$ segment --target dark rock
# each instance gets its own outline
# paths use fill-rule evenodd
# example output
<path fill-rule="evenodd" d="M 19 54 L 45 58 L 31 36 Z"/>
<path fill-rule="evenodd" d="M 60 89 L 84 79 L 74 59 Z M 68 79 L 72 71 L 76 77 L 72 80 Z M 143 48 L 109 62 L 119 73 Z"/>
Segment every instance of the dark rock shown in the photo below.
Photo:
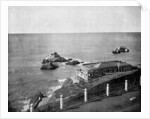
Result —
<path fill-rule="evenodd" d="M 43 63 L 41 69 L 42 70 L 52 70 L 58 68 L 58 66 L 54 64 L 50 61 L 51 62 Z"/>
<path fill-rule="evenodd" d="M 113 51 L 111 52 L 114 54 L 118 54 L 124 52 L 129 52 L 129 49 L 124 46 L 119 46 L 121 47 L 117 48 Z"/>
<path fill-rule="evenodd" d="M 111 52 L 114 54 L 119 54 L 121 52 L 117 49 L 116 48 L 115 50 Z"/>
<path fill-rule="evenodd" d="M 59 67 L 55 64 L 53 63 L 56 62 L 67 62 L 68 60 L 63 57 L 62 57 L 56 52 L 52 53 L 51 54 L 51 55 L 43 59 L 42 64 L 42 65 L 41 69 L 44 70 L 52 70 L 57 68 Z"/>
<path fill-rule="evenodd" d="M 37 107 L 39 103 L 42 99 L 44 96 L 41 92 L 37 92 L 35 95 L 34 94 L 32 98 L 31 96 L 30 104 L 33 104 L 33 108 L 36 108 Z"/>
<path fill-rule="evenodd" d="M 67 60 L 63 57 L 62 57 L 56 52 L 52 53 L 50 53 L 52 54 L 48 57 L 42 60 L 44 61 L 42 62 L 43 64 L 51 61 L 54 62 L 65 62 L 69 60 Z"/>
<path fill-rule="evenodd" d="M 76 60 L 72 61 L 69 61 L 65 64 L 68 65 L 75 65 L 80 64 L 80 62 Z"/>
<path fill-rule="evenodd" d="M 70 61 L 74 59 L 70 58 L 67 60 Z"/>

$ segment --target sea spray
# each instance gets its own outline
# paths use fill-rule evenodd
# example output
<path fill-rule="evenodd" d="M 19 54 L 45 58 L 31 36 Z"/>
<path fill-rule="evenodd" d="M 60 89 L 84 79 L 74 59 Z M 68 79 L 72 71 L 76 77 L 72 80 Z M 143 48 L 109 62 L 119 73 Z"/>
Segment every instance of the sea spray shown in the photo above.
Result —
<path fill-rule="evenodd" d="M 52 98 L 51 97 L 56 90 L 62 87 L 61 84 L 57 84 L 59 85 L 49 87 L 47 93 L 46 91 L 46 95 L 48 98 Z M 23 104 L 23 106 L 21 110 L 22 112 L 26 112 L 29 108 L 30 100 L 32 100 L 28 98 L 27 100 L 27 98 L 24 100 L 19 102 L 22 104 Z"/>
<path fill-rule="evenodd" d="M 58 85 L 49 87 L 48 91 L 46 95 L 49 97 L 51 97 L 54 92 L 62 87 L 64 83 L 67 79 L 67 78 L 63 79 L 58 79 L 58 83 L 59 81 Z M 69 77 L 72 79 L 73 83 L 77 83 L 78 81 L 75 76 L 71 76 L 73 77 Z"/>
<path fill-rule="evenodd" d="M 61 85 L 59 85 L 55 86 L 49 87 L 47 94 L 46 92 L 47 97 L 49 97 L 50 98 L 55 91 L 60 88 L 61 88 Z"/>
<path fill-rule="evenodd" d="M 19 102 L 23 104 L 23 106 L 21 110 L 22 112 L 26 112 L 29 108 L 29 104 L 31 99 L 27 99 L 27 98 L 24 100 Z"/>

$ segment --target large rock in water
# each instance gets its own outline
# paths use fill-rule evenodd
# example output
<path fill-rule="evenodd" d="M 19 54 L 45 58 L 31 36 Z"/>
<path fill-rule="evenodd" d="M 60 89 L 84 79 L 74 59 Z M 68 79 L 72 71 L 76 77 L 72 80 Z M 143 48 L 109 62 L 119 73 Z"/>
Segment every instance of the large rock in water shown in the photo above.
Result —
<path fill-rule="evenodd" d="M 53 53 L 51 53 L 51 55 L 43 59 L 43 63 L 42 61 L 43 64 L 49 62 L 65 62 L 69 60 L 67 60 L 63 57 L 62 57 L 56 52 Z"/>
<path fill-rule="evenodd" d="M 50 61 L 51 62 L 43 63 L 41 69 L 42 70 L 52 70 L 58 68 L 58 66 L 54 64 Z"/>

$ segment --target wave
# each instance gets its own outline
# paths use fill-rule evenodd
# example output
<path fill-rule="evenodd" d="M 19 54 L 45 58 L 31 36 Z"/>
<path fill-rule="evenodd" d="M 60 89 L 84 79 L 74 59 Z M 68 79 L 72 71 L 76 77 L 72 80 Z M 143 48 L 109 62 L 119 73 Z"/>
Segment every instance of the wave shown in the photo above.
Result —
<path fill-rule="evenodd" d="M 27 112 L 25 111 L 29 110 L 29 104 L 31 99 L 27 98 L 24 99 L 26 100 L 19 101 L 22 105 L 23 103 L 23 106 L 21 110 L 21 112 Z"/>

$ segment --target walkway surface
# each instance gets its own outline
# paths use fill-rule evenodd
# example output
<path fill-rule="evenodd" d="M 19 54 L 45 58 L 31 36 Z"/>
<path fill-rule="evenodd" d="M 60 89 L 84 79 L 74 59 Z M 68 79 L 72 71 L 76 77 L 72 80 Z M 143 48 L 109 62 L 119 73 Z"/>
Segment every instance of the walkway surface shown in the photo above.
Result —
<path fill-rule="evenodd" d="M 104 99 L 100 101 L 98 101 L 87 103 L 84 104 L 79 106 L 80 107 L 74 107 L 73 109 L 63 110 L 66 112 L 140 112 L 141 110 L 141 94 L 139 89 L 138 91 L 130 92 L 124 94 L 119 96 L 111 97 Z"/>

